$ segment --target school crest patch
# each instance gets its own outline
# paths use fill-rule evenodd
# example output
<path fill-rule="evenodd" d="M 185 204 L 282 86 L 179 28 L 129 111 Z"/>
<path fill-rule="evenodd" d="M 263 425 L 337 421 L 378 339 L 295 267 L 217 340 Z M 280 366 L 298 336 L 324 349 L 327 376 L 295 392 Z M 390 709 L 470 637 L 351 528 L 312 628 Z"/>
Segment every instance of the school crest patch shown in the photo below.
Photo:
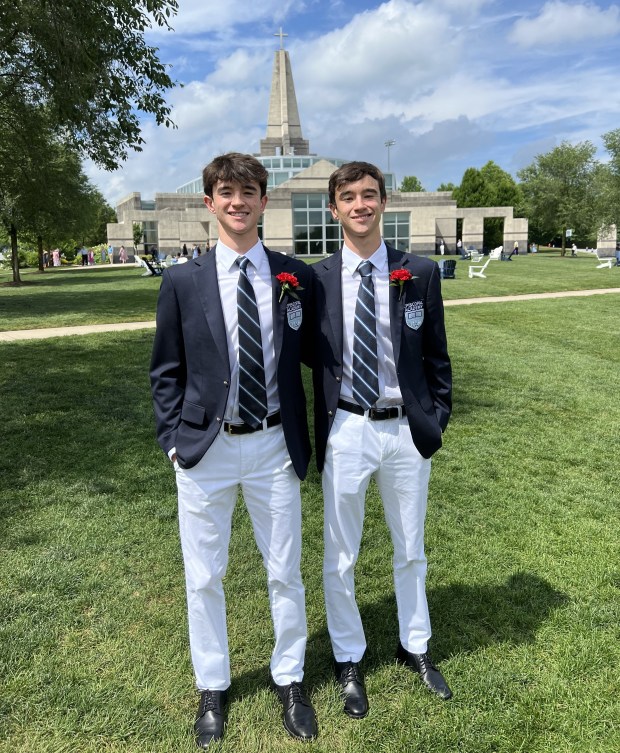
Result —
<path fill-rule="evenodd" d="M 303 317 L 302 306 L 300 301 L 287 303 L 287 307 L 286 311 L 288 324 L 294 330 L 298 330 L 301 326 Z"/>
<path fill-rule="evenodd" d="M 418 330 L 422 326 L 424 319 L 424 310 L 422 301 L 415 301 L 410 303 L 405 304 L 404 313 L 405 322 L 408 327 L 414 330 Z"/>

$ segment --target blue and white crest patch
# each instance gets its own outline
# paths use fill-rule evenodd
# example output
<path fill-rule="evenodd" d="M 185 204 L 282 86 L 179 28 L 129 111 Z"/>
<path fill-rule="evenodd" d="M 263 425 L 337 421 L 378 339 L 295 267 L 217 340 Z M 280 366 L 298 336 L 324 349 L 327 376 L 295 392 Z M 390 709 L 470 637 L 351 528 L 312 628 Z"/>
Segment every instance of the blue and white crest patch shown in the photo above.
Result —
<path fill-rule="evenodd" d="M 415 301 L 410 303 L 405 304 L 404 313 L 405 322 L 408 327 L 414 330 L 418 330 L 424 322 L 424 309 L 422 301 Z"/>
<path fill-rule="evenodd" d="M 302 306 L 300 300 L 295 302 L 287 303 L 287 309 L 286 309 L 288 324 L 294 330 L 298 330 L 301 326 L 303 317 Z"/>

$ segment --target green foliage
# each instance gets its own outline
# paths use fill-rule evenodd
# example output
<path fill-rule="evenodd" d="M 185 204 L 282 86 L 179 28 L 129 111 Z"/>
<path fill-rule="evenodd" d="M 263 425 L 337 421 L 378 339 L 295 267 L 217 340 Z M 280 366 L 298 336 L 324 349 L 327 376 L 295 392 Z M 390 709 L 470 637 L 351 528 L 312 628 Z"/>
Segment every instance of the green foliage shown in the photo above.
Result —
<path fill-rule="evenodd" d="M 553 238 L 561 234 L 563 256 L 566 246 L 566 229 L 571 228 L 579 235 L 588 236 L 597 222 L 598 194 L 600 183 L 596 178 L 598 168 L 594 157 L 596 150 L 592 142 L 586 141 L 575 145 L 565 142 L 547 153 L 537 156 L 532 164 L 518 172 L 527 207 L 527 213 L 541 237 Z"/>
<path fill-rule="evenodd" d="M 151 26 L 166 27 L 179 6 L 175 0 L 92 0 L 87 3 L 31 0 L 13 0 L 2 4 L 0 15 L 0 120 L 13 141 L 22 141 L 30 131 L 28 118 L 32 111 L 46 110 L 58 129 L 67 134 L 81 151 L 106 168 L 113 169 L 126 157 L 128 147 L 139 151 L 142 141 L 138 112 L 152 115 L 158 124 L 171 125 L 169 110 L 162 95 L 174 85 L 167 72 L 167 66 L 159 61 L 156 48 L 146 44 L 145 33 Z"/>
<path fill-rule="evenodd" d="M 399 190 L 402 192 L 425 192 L 426 189 L 423 187 L 419 179 L 415 176 L 405 176 L 403 179 Z"/>
<path fill-rule="evenodd" d="M 142 227 L 140 223 L 135 223 L 134 221 L 132 228 L 132 233 L 134 249 L 138 250 L 137 249 L 138 246 L 142 241 L 144 237 L 144 232 Z"/>
<path fill-rule="evenodd" d="M 454 183 L 450 182 L 446 182 L 448 183 L 442 183 L 438 186 L 436 190 L 439 192 L 453 192 L 457 187 Z"/>

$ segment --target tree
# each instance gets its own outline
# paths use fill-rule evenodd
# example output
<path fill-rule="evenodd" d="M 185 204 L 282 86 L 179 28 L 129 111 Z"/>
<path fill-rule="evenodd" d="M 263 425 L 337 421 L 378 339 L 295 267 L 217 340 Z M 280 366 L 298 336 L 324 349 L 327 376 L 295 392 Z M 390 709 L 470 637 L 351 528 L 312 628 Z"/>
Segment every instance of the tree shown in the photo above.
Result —
<path fill-rule="evenodd" d="M 66 134 L 81 151 L 106 168 L 113 169 L 126 157 L 128 149 L 140 150 L 143 141 L 138 117 L 140 112 L 152 115 L 158 124 L 171 125 L 170 110 L 162 95 L 174 85 L 156 54 L 156 48 L 146 45 L 144 31 L 151 26 L 167 27 L 178 6 L 177 0 L 90 0 L 84 4 L 62 0 L 13 0 L 0 6 L 0 128 L 16 136 L 29 129 L 25 117 L 34 110 L 45 108 L 51 120 L 57 124 L 59 133 Z"/>
<path fill-rule="evenodd" d="M 538 155 L 532 164 L 518 172 L 527 207 L 527 214 L 540 229 L 551 237 L 561 234 L 562 240 L 561 256 L 566 254 L 566 230 L 570 228 L 575 230 L 577 234 L 586 236 L 590 234 L 596 223 L 597 196 L 600 184 L 600 175 L 598 180 L 598 163 L 594 160 L 595 148 L 591 142 L 586 141 L 574 145 L 564 142 L 546 154 Z"/>
<path fill-rule="evenodd" d="M 475 168 L 469 168 L 465 171 L 460 186 L 453 191 L 453 196 L 459 207 L 489 207 L 512 206 L 515 210 L 515 214 L 519 215 L 523 209 L 523 197 L 519 186 L 510 175 L 493 162 L 489 161 L 479 170 Z M 484 226 L 484 245 L 488 247 L 495 247 L 503 243 L 503 218 L 492 218 L 486 220 Z"/>
<path fill-rule="evenodd" d="M 598 189 L 596 199 L 596 213 L 601 225 L 606 226 L 615 225 L 620 227 L 620 128 L 603 134 L 602 138 L 609 156 L 609 161 L 598 166 L 595 173 L 595 184 Z"/>
<path fill-rule="evenodd" d="M 134 251 L 137 252 L 138 246 L 142 241 L 144 237 L 144 231 L 140 223 L 135 223 L 134 221 L 132 228 Z"/>
<path fill-rule="evenodd" d="M 77 149 L 58 138 L 50 121 L 46 119 L 43 111 L 33 110 L 28 146 L 15 142 L 19 159 L 10 160 L 3 151 L 9 143 L 0 138 L 0 162 L 3 158 L 7 166 L 0 187 L 0 219 L 10 236 L 13 256 L 13 282 L 20 283 L 17 234 L 39 247 L 39 269 L 43 271 L 43 246 L 58 245 L 71 239 L 99 236 L 102 216 L 111 211 L 99 191 L 94 188 L 82 170 L 81 162 Z"/>
<path fill-rule="evenodd" d="M 453 192 L 457 187 L 454 183 L 450 182 L 446 183 L 442 183 L 438 186 L 436 190 L 439 192 Z"/>
<path fill-rule="evenodd" d="M 399 190 L 402 192 L 425 192 L 425 189 L 422 185 L 419 179 L 415 176 L 405 176 L 403 179 Z"/>

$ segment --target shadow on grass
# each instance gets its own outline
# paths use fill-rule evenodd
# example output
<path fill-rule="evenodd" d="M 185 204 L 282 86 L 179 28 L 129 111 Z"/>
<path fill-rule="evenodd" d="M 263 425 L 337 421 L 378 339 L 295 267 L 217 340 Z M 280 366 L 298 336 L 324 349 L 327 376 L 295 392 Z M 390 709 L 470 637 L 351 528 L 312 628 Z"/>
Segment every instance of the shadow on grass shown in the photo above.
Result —
<path fill-rule="evenodd" d="M 472 653 L 485 647 L 503 643 L 515 645 L 532 642 L 539 628 L 553 611 L 567 603 L 568 597 L 563 593 L 554 589 L 548 581 L 534 573 L 517 572 L 500 585 L 471 585 L 456 583 L 431 589 L 428 596 L 434 633 L 430 648 L 433 657 L 438 663 L 464 653 Z M 391 593 L 381 600 L 360 608 L 368 646 L 363 662 L 363 670 L 368 674 L 393 663 L 398 637 L 395 596 Z M 311 692 L 333 680 L 332 654 L 326 624 L 309 636 L 306 654 L 306 685 Z M 233 696 L 239 697 L 254 693 L 265 686 L 270 671 L 267 665 L 233 678 Z"/>

